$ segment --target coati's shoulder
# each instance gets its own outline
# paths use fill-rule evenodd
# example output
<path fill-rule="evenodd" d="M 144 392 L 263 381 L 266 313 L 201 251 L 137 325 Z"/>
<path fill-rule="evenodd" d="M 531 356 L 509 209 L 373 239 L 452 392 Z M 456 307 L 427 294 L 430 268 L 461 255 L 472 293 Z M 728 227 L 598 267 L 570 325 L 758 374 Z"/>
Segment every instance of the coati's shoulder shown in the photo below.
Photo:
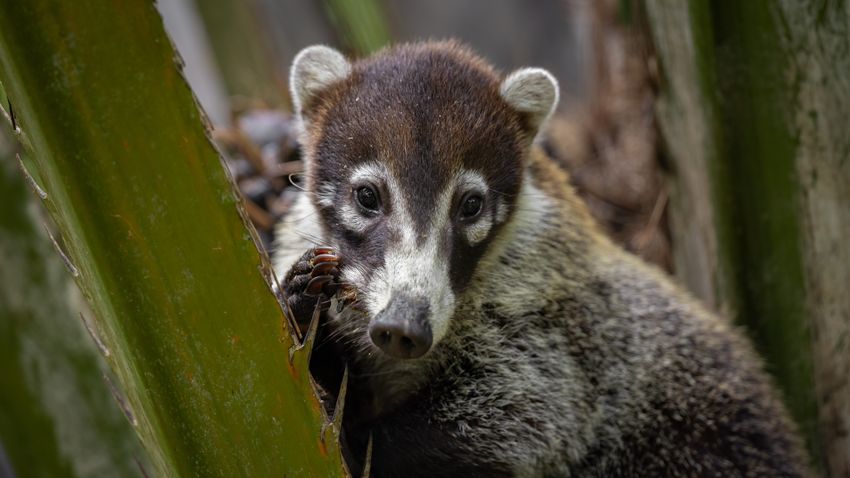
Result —
<path fill-rule="evenodd" d="M 684 462 L 705 460 L 706 465 L 733 475 L 744 469 L 749 476 L 804 476 L 806 459 L 796 428 L 759 356 L 743 330 L 724 317 L 710 311 L 666 273 L 616 245 L 603 234 L 590 217 L 587 209 L 568 184 L 567 177 L 550 158 L 539 155 L 529 165 L 538 188 L 554 202 L 565 219 L 562 224 L 586 231 L 579 236 L 588 242 L 587 261 L 565 258 L 565 262 L 581 270 L 573 275 L 574 283 L 565 286 L 584 290 L 577 295 L 584 306 L 595 310 L 598 316 L 584 324 L 595 331 L 581 336 L 585 347 L 600 350 L 629 350 L 630 367 L 623 376 L 612 375 L 610 384 L 634 392 L 636 398 L 627 400 L 630 407 L 646 407 L 650 418 L 635 416 L 622 419 L 621 430 L 633 446 L 632 470 L 620 468 L 625 461 L 619 458 L 610 459 L 616 466 L 604 470 L 604 474 L 636 473 L 641 474 L 667 473 L 670 464 L 656 454 L 659 449 L 669 450 L 668 459 Z M 665 434 L 654 439 L 633 435 L 646 428 L 666 429 Z M 606 381 L 600 373 L 594 380 Z M 564 250 L 577 247 L 565 245 Z"/>

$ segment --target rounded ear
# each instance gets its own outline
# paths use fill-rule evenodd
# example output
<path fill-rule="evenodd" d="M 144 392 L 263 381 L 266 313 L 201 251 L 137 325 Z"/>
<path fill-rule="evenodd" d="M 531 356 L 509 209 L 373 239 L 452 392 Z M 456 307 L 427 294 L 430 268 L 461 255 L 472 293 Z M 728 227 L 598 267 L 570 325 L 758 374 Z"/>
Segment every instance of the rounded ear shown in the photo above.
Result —
<path fill-rule="evenodd" d="M 534 133 L 540 129 L 554 110 L 558 100 L 559 92 L 557 81 L 548 71 L 540 68 L 524 68 L 515 71 L 506 77 L 501 84 L 500 92 L 502 97 L 511 107 L 520 112 L 528 115 L 530 125 Z"/>
<path fill-rule="evenodd" d="M 351 71 L 351 65 L 341 53 L 334 49 L 321 45 L 314 45 L 301 50 L 293 61 L 290 76 L 290 84 L 293 106 L 296 114 L 303 119 L 304 113 L 311 103 L 321 91 L 334 83 L 345 79 Z"/>

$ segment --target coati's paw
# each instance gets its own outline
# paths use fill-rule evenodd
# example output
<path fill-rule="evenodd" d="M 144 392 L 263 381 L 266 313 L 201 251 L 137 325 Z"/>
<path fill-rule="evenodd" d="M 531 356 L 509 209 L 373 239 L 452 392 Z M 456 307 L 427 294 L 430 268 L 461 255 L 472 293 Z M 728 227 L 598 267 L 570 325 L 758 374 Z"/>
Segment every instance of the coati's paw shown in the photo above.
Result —
<path fill-rule="evenodd" d="M 339 275 L 339 256 L 331 247 L 315 247 L 307 250 L 288 271 L 283 282 L 283 288 L 284 298 L 298 326 L 305 332 L 316 307 L 322 295 L 324 295 L 323 307 L 327 307 L 331 303 L 328 299 L 336 293 L 339 287 L 338 279 Z"/>

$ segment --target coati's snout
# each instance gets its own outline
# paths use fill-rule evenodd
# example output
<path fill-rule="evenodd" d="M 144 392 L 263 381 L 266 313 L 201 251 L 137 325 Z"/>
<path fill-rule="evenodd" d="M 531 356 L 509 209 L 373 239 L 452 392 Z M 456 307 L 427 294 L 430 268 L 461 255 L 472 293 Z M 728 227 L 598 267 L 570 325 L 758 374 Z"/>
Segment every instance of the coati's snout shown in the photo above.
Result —
<path fill-rule="evenodd" d="M 415 298 L 405 294 L 399 294 L 391 299 L 387 307 L 373 319 L 369 327 L 369 333 L 372 343 L 392 358 L 407 359 L 419 358 L 430 350 L 433 338 L 431 327 L 429 321 L 430 308 L 427 298 Z"/>

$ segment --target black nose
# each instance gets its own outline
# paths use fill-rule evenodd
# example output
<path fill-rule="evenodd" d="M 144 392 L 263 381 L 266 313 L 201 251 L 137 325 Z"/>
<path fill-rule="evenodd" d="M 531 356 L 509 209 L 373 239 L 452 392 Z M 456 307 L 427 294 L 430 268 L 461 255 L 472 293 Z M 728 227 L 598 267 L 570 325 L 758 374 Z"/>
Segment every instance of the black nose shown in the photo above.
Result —
<path fill-rule="evenodd" d="M 423 299 L 415 299 L 405 295 L 395 295 L 383 312 L 376 316 L 370 325 L 370 336 L 374 344 L 387 354 L 395 358 L 404 359 L 409 359 L 421 357 L 429 350 L 432 344 L 432 332 L 428 321 L 429 309 L 428 302 Z"/>

